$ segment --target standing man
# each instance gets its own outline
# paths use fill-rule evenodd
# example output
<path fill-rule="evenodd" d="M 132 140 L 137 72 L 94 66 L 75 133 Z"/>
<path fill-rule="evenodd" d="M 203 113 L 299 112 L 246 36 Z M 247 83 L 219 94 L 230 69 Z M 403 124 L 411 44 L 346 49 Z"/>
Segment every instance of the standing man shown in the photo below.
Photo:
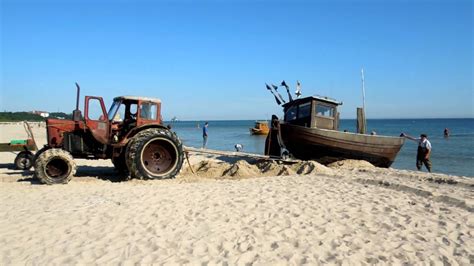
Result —
<path fill-rule="evenodd" d="M 420 138 L 415 138 L 405 134 L 406 133 L 402 133 L 401 136 L 417 142 L 418 142 L 418 148 L 417 153 L 416 166 L 418 170 L 421 170 L 422 166 L 423 163 L 429 172 L 431 172 L 432 165 L 430 160 L 430 156 L 432 148 L 430 141 L 428 139 L 426 134 L 422 134 L 421 133 Z"/>
<path fill-rule="evenodd" d="M 203 127 L 203 144 L 202 148 L 206 148 L 207 144 L 208 134 L 208 122 L 205 122 L 205 125 Z"/>

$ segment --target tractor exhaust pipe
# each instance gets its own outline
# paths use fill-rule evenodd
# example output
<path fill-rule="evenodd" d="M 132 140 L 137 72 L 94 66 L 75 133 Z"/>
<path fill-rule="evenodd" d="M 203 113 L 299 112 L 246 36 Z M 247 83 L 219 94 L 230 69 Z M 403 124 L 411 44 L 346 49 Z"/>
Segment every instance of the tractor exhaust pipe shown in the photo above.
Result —
<path fill-rule="evenodd" d="M 77 90 L 76 107 L 76 108 L 73 112 L 73 121 L 81 121 L 82 117 L 81 112 L 79 109 L 79 103 L 80 91 L 80 87 L 78 83 L 77 82 L 75 83 Z"/>

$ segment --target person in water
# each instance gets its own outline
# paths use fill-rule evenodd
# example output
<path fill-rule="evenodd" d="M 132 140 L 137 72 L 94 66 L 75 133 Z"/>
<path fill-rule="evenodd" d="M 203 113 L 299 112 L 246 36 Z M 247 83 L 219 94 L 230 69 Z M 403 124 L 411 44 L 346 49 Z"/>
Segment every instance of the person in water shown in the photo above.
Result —
<path fill-rule="evenodd" d="M 445 138 L 449 137 L 450 133 L 448 128 L 445 128 L 444 131 L 444 136 Z"/>
<path fill-rule="evenodd" d="M 207 147 L 208 133 L 208 122 L 205 122 L 205 123 L 203 127 L 203 144 L 202 148 L 206 148 Z"/>
<path fill-rule="evenodd" d="M 430 158 L 432 147 L 430 142 L 426 134 L 422 134 L 421 133 L 420 138 L 415 138 L 404 133 L 402 133 L 401 136 L 414 141 L 418 142 L 418 146 L 416 160 L 416 166 L 418 170 L 421 170 L 423 163 L 429 172 L 431 172 L 432 166 L 432 162 L 431 164 Z"/>

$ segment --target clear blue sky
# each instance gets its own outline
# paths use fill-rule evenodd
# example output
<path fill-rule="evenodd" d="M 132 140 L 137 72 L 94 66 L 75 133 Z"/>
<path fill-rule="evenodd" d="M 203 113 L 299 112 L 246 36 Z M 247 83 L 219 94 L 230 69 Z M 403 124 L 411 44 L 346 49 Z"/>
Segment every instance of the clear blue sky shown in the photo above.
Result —
<path fill-rule="evenodd" d="M 473 74 L 473 4 L 470 0 L 413 1 L 205 1 L 46 1 L 1 0 L 1 68 L 0 111 L 38 110 L 71 112 L 75 104 L 75 81 L 82 86 L 82 94 L 103 96 L 108 107 L 115 95 L 138 95 L 156 97 L 163 99 L 163 115 L 166 120 L 174 116 L 184 120 L 245 119 L 269 118 L 272 113 L 281 114 L 281 110 L 264 86 L 265 82 L 278 84 L 284 79 L 294 88 L 297 79 L 301 81 L 304 95 L 318 94 L 332 97 L 344 102 L 340 112 L 342 118 L 355 118 L 356 107 L 362 105 L 360 67 L 365 68 L 367 118 L 407 118 L 474 117 Z"/>

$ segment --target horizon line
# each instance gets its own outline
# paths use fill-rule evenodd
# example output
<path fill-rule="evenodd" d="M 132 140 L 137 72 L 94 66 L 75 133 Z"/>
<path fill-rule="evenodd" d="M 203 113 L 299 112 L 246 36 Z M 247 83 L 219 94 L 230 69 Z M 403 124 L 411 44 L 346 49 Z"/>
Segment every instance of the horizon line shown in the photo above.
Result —
<path fill-rule="evenodd" d="M 196 122 L 217 121 L 253 121 L 272 120 L 270 119 L 210 119 L 190 120 L 186 119 L 180 120 L 179 119 L 175 121 L 165 119 L 162 121 L 167 122 Z M 366 120 L 419 120 L 426 119 L 424 120 L 444 119 L 474 119 L 474 117 L 453 117 L 451 118 L 369 118 Z M 358 118 L 340 118 L 340 120 L 355 120 Z"/>

